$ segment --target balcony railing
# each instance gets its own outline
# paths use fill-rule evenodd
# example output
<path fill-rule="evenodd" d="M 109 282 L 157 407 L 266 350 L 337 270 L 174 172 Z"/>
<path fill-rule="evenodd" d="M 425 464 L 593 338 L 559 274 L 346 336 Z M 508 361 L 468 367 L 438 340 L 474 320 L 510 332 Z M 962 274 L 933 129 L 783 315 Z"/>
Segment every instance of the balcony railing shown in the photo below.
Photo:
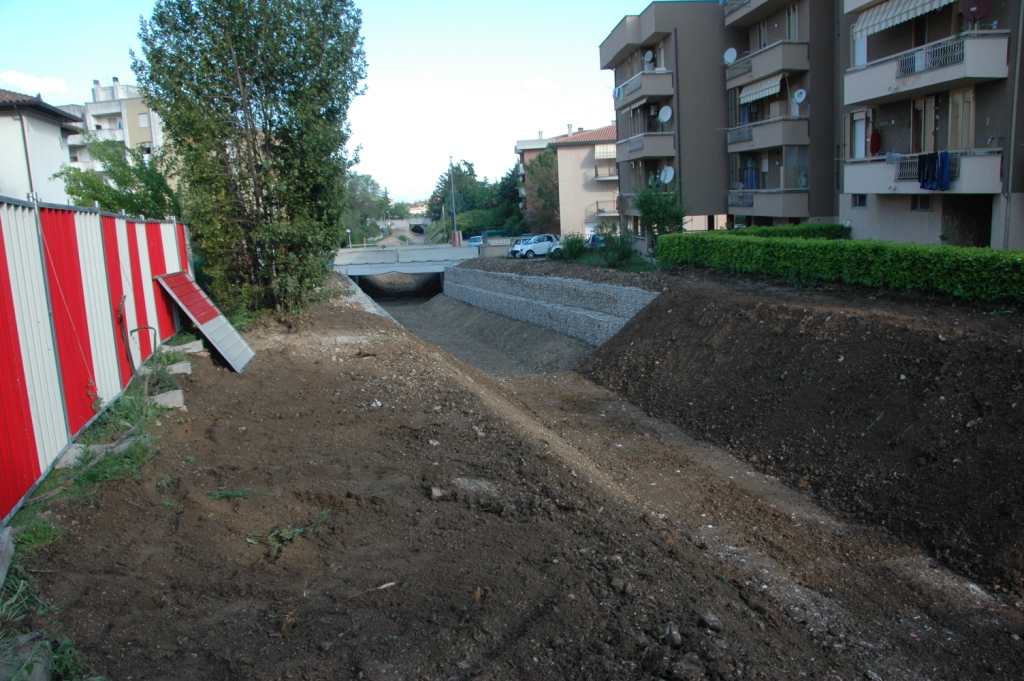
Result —
<path fill-rule="evenodd" d="M 952 38 L 924 46 L 911 52 L 905 53 L 900 57 L 896 77 L 903 78 L 919 73 L 964 62 L 965 52 L 965 44 L 963 36 L 956 36 Z"/>
<path fill-rule="evenodd" d="M 744 192 L 734 191 L 730 191 L 728 205 L 738 207 L 752 207 L 754 204 L 754 193 L 751 191 Z"/>
<path fill-rule="evenodd" d="M 618 200 L 598 201 L 596 203 L 595 210 L 595 214 L 599 216 L 613 216 L 619 214 L 618 207 Z"/>
<path fill-rule="evenodd" d="M 916 155 L 900 156 L 898 160 L 895 179 L 898 181 L 918 181 L 919 161 L 926 154 L 918 154 Z M 950 160 L 950 180 L 959 179 L 961 165 L 960 161 L 962 153 L 957 151 L 949 152 Z"/>
<path fill-rule="evenodd" d="M 780 116 L 727 129 L 727 144 L 731 145 L 747 143 L 752 143 L 745 146 L 745 150 L 791 145 L 801 146 L 810 144 L 808 125 L 809 118 L 804 116 Z M 730 151 L 738 150 L 730 147 Z"/>
<path fill-rule="evenodd" d="M 727 66 L 726 71 L 726 79 L 728 80 L 751 72 L 753 67 L 753 62 L 752 58 L 748 56 Z"/>
<path fill-rule="evenodd" d="M 612 164 L 608 165 L 595 165 L 595 179 L 600 181 L 611 180 L 616 180 L 618 177 L 618 171 L 617 164 Z"/>
<path fill-rule="evenodd" d="M 754 124 L 749 124 L 727 130 L 727 143 L 732 144 L 753 140 L 753 132 Z"/>

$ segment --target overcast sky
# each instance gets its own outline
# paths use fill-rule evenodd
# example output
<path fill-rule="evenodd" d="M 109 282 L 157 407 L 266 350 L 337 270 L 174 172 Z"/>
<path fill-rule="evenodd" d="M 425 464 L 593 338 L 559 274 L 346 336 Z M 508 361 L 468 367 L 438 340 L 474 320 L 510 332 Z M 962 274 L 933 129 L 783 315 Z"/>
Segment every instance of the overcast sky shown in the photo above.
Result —
<path fill-rule="evenodd" d="M 357 98 L 350 111 L 351 150 L 361 146 L 356 172 L 372 175 L 397 200 L 426 199 L 450 158 L 472 162 L 480 176 L 497 179 L 515 163 L 515 141 L 565 133 L 568 126 L 594 128 L 609 124 L 614 117 L 611 72 L 600 70 L 598 47 L 624 15 L 641 13 L 649 0 L 591 0 L 584 2 L 521 0 L 516 2 L 376 0 L 360 0 L 368 71 L 365 94 Z M 0 24 L 5 30 L 0 45 L 0 87 L 32 95 L 40 92 L 46 102 L 57 105 L 90 101 L 93 78 L 108 86 L 115 75 L 124 83 L 134 83 L 128 51 L 141 52 L 137 35 L 140 16 L 152 14 L 152 0 L 109 0 L 96 6 L 62 0 L 34 3 L 23 0 L 0 0 Z"/>

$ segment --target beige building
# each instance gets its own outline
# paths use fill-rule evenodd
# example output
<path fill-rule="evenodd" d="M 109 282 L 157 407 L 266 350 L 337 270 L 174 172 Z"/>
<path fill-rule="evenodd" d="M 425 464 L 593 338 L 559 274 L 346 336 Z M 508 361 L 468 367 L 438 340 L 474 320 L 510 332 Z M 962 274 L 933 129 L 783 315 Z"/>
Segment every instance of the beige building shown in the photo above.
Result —
<path fill-rule="evenodd" d="M 639 15 L 626 15 L 600 45 L 600 68 L 614 71 L 614 100 L 617 128 L 616 158 L 619 166 L 620 209 L 623 225 L 639 233 L 638 215 L 631 198 L 643 188 L 667 182 L 678 189 L 691 217 L 687 228 L 704 229 L 724 223 L 728 208 L 729 166 L 725 148 L 729 115 L 726 92 L 722 85 L 726 77 L 722 56 L 727 48 L 743 43 L 747 30 L 722 26 L 722 8 L 717 1 L 699 2 L 654 2 Z"/>
<path fill-rule="evenodd" d="M 723 5 L 725 30 L 742 29 L 743 42 L 731 45 L 723 55 L 728 103 L 727 145 L 729 164 L 728 210 L 738 224 L 772 225 L 815 220 L 833 220 L 837 214 L 836 195 L 837 180 L 834 147 L 834 103 L 836 90 L 833 0 L 728 0 Z"/>
<path fill-rule="evenodd" d="M 616 125 L 610 125 L 596 130 L 581 130 L 555 140 L 549 145 L 556 150 L 558 163 L 559 212 L 561 236 L 576 234 L 584 237 L 596 232 L 603 222 L 618 223 L 618 173 L 616 159 Z"/>
<path fill-rule="evenodd" d="M 841 118 L 837 118 L 843 171 L 839 205 L 841 219 L 850 223 L 854 237 L 908 242 L 1024 248 L 1024 172 L 1021 145 L 1022 108 L 1019 97 L 1021 82 L 1021 0 L 963 3 L 950 0 L 844 0 L 840 20 Z"/>
<path fill-rule="evenodd" d="M 136 86 L 122 84 L 114 77 L 110 86 L 101 86 L 98 80 L 93 80 L 92 101 L 83 105 L 65 105 L 60 108 L 82 119 L 81 133 L 69 137 L 71 167 L 103 171 L 102 164 L 91 158 L 86 145 L 86 132 L 97 139 L 118 141 L 133 149 L 139 149 L 149 154 L 163 145 L 163 132 L 159 116 L 147 107 Z"/>

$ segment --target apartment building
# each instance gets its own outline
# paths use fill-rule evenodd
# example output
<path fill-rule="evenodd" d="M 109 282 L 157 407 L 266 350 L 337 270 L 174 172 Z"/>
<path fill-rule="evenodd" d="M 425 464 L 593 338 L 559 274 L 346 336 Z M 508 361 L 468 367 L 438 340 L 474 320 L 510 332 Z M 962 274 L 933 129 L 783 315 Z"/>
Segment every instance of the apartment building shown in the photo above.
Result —
<path fill-rule="evenodd" d="M 159 116 L 146 105 L 136 86 L 119 83 L 119 78 L 113 77 L 111 86 L 101 86 L 99 80 L 93 80 L 92 101 L 83 105 L 65 105 L 60 108 L 82 119 L 81 132 L 69 138 L 71 166 L 103 172 L 102 164 L 92 159 L 88 152 L 86 133 L 99 140 L 111 140 L 120 142 L 133 149 L 139 149 L 148 154 L 163 145 L 163 132 Z"/>
<path fill-rule="evenodd" d="M 705 229 L 724 222 L 728 207 L 730 167 L 726 149 L 726 130 L 729 119 L 728 98 L 722 85 L 726 76 L 723 55 L 727 49 L 745 42 L 748 32 L 744 27 L 722 27 L 722 7 L 717 0 L 682 2 L 653 2 L 639 15 L 626 15 L 600 45 L 600 67 L 614 72 L 614 101 L 617 128 L 616 159 L 618 164 L 621 224 L 639 234 L 639 217 L 631 198 L 648 186 L 677 186 L 691 217 L 686 228 Z"/>
<path fill-rule="evenodd" d="M 952 0 L 844 0 L 838 54 L 842 69 L 842 117 L 836 121 L 843 138 L 840 146 L 843 170 L 839 217 L 850 223 L 854 238 L 874 238 L 905 242 L 1024 248 L 1024 173 L 1019 132 L 1022 123 L 1020 42 L 1024 7 L 1020 0 L 991 0 L 984 2 L 956 2 Z"/>
<path fill-rule="evenodd" d="M 830 0 L 728 0 L 723 3 L 725 29 L 742 31 L 742 43 L 732 43 L 723 55 L 728 106 L 727 150 L 729 179 L 728 210 L 738 224 L 767 225 L 833 219 L 838 214 L 836 199 L 837 179 L 834 146 L 834 101 L 836 92 L 834 2 Z"/>
<path fill-rule="evenodd" d="M 557 156 L 560 232 L 562 236 L 573 234 L 585 237 L 596 232 L 602 223 L 608 222 L 617 223 L 619 218 L 618 205 L 618 166 L 616 162 L 616 125 L 610 125 L 598 129 L 578 131 L 551 142 L 550 146 L 555 149 Z"/>
<path fill-rule="evenodd" d="M 537 187 L 528 170 L 529 164 L 548 148 L 551 143 L 567 136 L 561 135 L 545 138 L 542 131 L 538 131 L 538 137 L 534 139 L 517 140 L 515 147 L 515 152 L 519 160 L 516 166 L 519 178 L 520 208 L 525 219 L 532 224 L 547 223 L 553 219 L 547 215 L 547 211 L 540 210 L 541 204 L 537 199 Z M 555 229 L 551 224 L 544 224 L 543 229 Z M 569 125 L 567 134 L 571 134 L 573 126 Z"/>
<path fill-rule="evenodd" d="M 72 125 L 78 123 L 78 119 L 59 108 L 45 103 L 38 95 L 32 96 L 0 89 L 0 195 L 22 200 L 36 199 L 46 203 L 64 203 L 68 201 L 63 181 L 51 179 L 69 161 L 68 138 L 75 130 Z"/>

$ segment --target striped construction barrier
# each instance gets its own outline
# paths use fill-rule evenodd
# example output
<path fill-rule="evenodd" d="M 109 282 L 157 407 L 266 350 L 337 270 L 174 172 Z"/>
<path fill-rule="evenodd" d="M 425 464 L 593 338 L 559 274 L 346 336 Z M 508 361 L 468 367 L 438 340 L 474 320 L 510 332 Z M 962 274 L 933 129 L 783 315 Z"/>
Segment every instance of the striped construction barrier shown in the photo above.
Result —
<path fill-rule="evenodd" d="M 181 271 L 194 276 L 187 228 L 178 222 L 137 220 L 88 209 L 36 204 L 0 197 L 0 386 L 0 520 L 6 521 L 72 442 L 104 408 L 122 394 L 139 366 L 180 329 L 175 303 L 156 278 Z"/>

